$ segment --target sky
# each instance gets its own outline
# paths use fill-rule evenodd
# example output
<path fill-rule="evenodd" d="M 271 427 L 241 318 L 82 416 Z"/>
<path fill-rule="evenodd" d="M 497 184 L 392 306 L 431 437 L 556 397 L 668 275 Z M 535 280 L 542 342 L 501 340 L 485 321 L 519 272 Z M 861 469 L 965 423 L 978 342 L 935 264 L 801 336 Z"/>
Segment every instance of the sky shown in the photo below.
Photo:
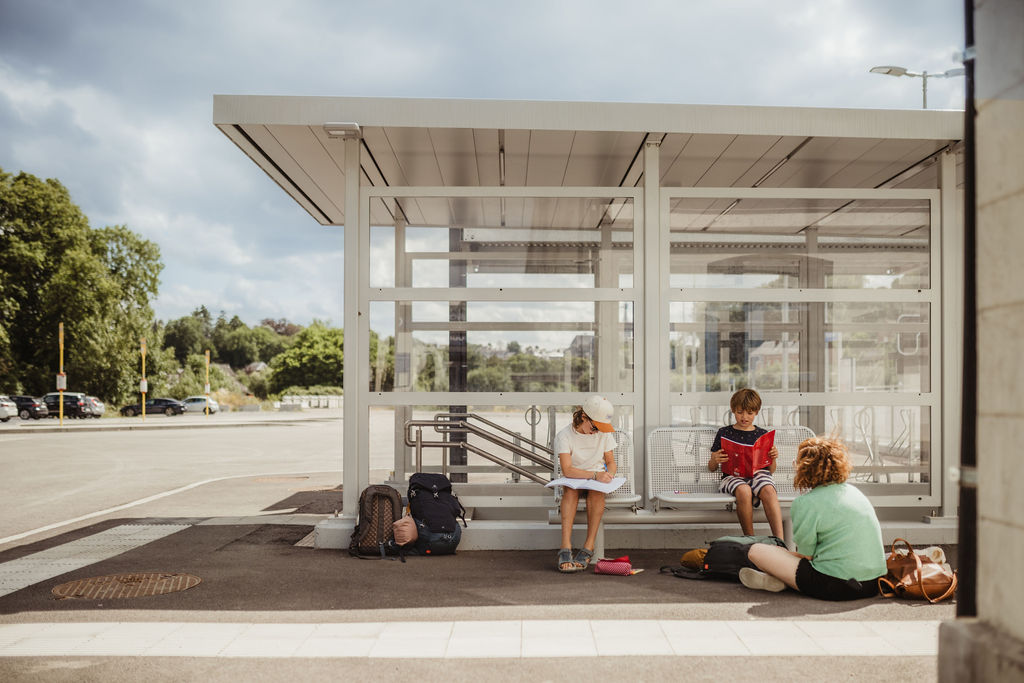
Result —
<path fill-rule="evenodd" d="M 304 326 L 317 319 L 339 326 L 343 323 L 343 229 L 320 226 L 211 124 L 213 94 L 461 98 L 909 109 L 921 108 L 921 79 L 870 74 L 872 65 L 901 65 L 913 71 L 941 72 L 953 68 L 964 41 L 963 0 L 619 0 L 404 0 L 123 0 L 0 0 L 0 169 L 60 180 L 94 227 L 124 225 L 160 246 L 164 268 L 154 312 L 165 321 L 186 315 L 199 306 L 255 325 L 265 318 L 284 318 Z M 963 109 L 963 78 L 928 80 L 929 108 Z"/>

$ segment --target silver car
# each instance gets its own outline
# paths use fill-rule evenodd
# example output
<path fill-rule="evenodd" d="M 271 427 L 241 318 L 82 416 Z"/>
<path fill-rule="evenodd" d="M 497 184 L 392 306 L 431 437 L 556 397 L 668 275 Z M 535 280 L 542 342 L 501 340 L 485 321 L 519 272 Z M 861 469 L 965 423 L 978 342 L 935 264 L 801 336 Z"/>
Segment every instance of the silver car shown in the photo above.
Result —
<path fill-rule="evenodd" d="M 17 405 L 7 395 L 0 395 L 0 422 L 6 422 L 18 414 Z"/>
<path fill-rule="evenodd" d="M 203 396 L 190 396 L 182 400 L 185 406 L 185 410 L 190 413 L 204 413 L 208 402 L 210 415 L 219 412 L 219 405 L 214 399 Z"/>
<path fill-rule="evenodd" d="M 98 419 L 105 413 L 105 404 L 96 397 L 94 396 L 86 396 L 85 401 L 91 409 L 93 417 Z"/>

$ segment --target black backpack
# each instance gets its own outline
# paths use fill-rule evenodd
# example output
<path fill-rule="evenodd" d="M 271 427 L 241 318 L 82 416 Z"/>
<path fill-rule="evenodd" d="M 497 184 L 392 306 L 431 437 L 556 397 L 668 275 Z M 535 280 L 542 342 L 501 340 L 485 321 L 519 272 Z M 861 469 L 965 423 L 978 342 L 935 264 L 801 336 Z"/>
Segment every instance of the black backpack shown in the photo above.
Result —
<path fill-rule="evenodd" d="M 452 491 L 451 483 L 445 475 L 434 473 L 415 473 L 410 478 L 408 497 L 411 513 L 415 520 L 425 523 L 431 532 L 440 533 L 453 533 L 458 525 L 457 516 L 462 518 L 463 526 L 467 526 L 465 519 L 465 509 Z"/>
<path fill-rule="evenodd" d="M 399 492 L 391 486 L 381 484 L 368 486 L 360 495 L 357 522 L 350 541 L 349 552 L 354 556 L 378 556 L 382 558 L 387 554 L 391 554 L 394 543 L 388 543 L 394 539 L 393 523 L 402 516 L 402 502 Z"/>
<path fill-rule="evenodd" d="M 687 567 L 661 567 L 661 573 L 671 572 L 679 578 L 700 579 L 715 578 L 737 580 L 741 567 L 756 568 L 748 558 L 749 548 L 756 543 L 765 543 L 785 548 L 784 541 L 774 536 L 727 536 L 712 540 L 704 557 L 702 567 L 698 570 Z"/>

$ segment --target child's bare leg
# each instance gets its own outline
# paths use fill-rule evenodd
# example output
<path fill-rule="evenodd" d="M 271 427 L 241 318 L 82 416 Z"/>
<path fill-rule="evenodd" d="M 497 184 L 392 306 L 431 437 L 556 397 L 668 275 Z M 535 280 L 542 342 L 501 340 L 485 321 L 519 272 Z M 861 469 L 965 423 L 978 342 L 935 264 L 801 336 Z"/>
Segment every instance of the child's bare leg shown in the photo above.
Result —
<path fill-rule="evenodd" d="M 736 512 L 744 535 L 753 535 L 753 495 L 749 485 L 743 484 L 738 487 L 734 493 L 736 501 Z"/>
<path fill-rule="evenodd" d="M 781 508 L 778 498 L 777 492 L 774 486 L 764 486 L 758 494 L 762 504 L 766 518 L 770 526 L 772 534 L 779 538 L 783 538 L 783 522 Z"/>
<path fill-rule="evenodd" d="M 561 548 L 572 548 L 571 538 L 572 528 L 576 513 L 579 496 L 578 491 L 564 486 L 560 507 L 561 519 Z"/>
<path fill-rule="evenodd" d="M 595 549 L 596 537 L 605 507 L 605 500 L 606 494 L 595 490 L 588 491 L 586 507 L 587 509 L 587 534 L 583 547 L 591 551 Z"/>
<path fill-rule="evenodd" d="M 796 573 L 800 558 L 784 548 L 763 543 L 755 543 L 750 546 L 748 557 L 752 563 L 762 571 L 779 579 L 793 589 L 797 589 L 796 582 Z"/>

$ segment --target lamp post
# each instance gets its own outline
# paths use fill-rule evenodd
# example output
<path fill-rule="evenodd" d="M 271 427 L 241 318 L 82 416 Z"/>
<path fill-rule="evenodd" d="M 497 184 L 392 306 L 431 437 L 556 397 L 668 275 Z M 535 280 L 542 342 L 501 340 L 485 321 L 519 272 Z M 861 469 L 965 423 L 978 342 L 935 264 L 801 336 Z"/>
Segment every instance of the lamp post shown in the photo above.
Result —
<path fill-rule="evenodd" d="M 961 67 L 950 69 L 941 73 L 930 73 L 926 71 L 918 72 L 910 71 L 903 67 L 897 66 L 877 66 L 870 69 L 870 72 L 898 77 L 903 76 L 922 78 L 922 107 L 927 110 L 927 83 L 929 78 L 948 78 L 965 75 L 965 69 Z"/>

